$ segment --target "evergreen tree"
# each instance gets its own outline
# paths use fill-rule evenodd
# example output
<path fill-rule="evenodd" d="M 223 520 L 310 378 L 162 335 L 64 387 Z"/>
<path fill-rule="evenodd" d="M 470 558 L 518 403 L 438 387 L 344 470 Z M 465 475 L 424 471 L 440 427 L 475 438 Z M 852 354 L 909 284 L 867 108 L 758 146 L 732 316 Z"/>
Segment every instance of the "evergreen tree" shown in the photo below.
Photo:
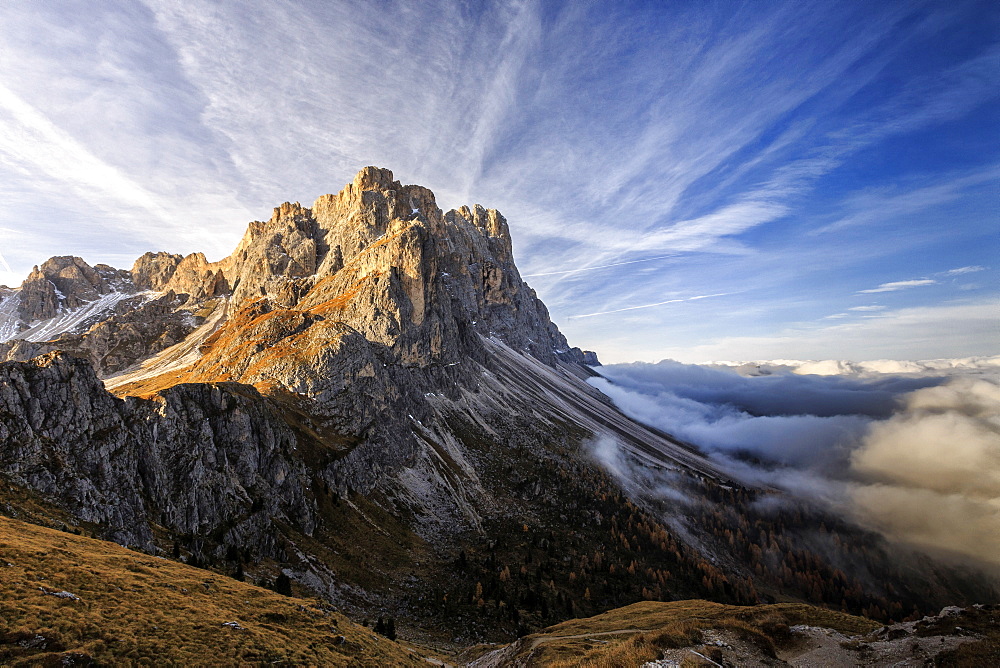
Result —
<path fill-rule="evenodd" d="M 277 577 L 274 582 L 273 590 L 278 593 L 287 596 L 292 596 L 291 579 L 282 571 Z"/>

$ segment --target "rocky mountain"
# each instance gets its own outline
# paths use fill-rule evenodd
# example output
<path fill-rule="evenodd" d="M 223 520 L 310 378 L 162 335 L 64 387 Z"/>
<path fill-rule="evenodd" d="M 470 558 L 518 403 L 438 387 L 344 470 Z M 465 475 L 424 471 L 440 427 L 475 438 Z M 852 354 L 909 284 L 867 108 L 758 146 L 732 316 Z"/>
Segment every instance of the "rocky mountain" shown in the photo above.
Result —
<path fill-rule="evenodd" d="M 694 447 L 632 421 L 585 381 L 598 367 L 596 355 L 570 346 L 515 266 L 507 222 L 497 211 L 476 206 L 441 212 L 430 189 L 398 183 L 390 171 L 368 166 L 336 195 L 323 195 L 309 208 L 284 202 L 266 222 L 253 222 L 231 256 L 211 263 L 201 254 L 146 253 L 128 271 L 89 265 L 78 257 L 55 257 L 34 270 L 21 287 L 0 295 L 0 488 L 0 508 L 45 524 L 61 513 L 116 542 L 270 584 L 280 578 L 364 616 L 391 611 L 408 633 L 447 639 L 502 638 L 562 619 L 640 600 L 703 597 L 738 604 L 790 596 L 884 619 L 900 619 L 975 597 L 982 580 L 894 551 L 876 536 L 769 489 L 735 481 Z"/>

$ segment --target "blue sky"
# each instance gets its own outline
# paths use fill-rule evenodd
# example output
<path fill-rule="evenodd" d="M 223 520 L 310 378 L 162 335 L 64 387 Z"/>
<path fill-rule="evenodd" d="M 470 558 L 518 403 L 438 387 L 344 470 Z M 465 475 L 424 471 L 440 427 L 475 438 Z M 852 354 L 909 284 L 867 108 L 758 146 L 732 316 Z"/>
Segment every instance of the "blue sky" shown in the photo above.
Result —
<path fill-rule="evenodd" d="M 524 2 L 252 2 L 8 3 L 0 25 L 0 282 L 14 285 L 51 254 L 73 254 L 127 268 L 145 250 L 205 251 L 212 260 L 229 254 L 249 221 L 269 217 L 271 206 L 337 191 L 365 164 L 389 167 L 401 181 L 432 187 L 444 209 L 475 201 L 502 210 L 511 224 L 519 267 L 573 344 L 597 350 L 605 360 L 914 359 L 1000 353 L 1000 12 L 992 2 Z"/>

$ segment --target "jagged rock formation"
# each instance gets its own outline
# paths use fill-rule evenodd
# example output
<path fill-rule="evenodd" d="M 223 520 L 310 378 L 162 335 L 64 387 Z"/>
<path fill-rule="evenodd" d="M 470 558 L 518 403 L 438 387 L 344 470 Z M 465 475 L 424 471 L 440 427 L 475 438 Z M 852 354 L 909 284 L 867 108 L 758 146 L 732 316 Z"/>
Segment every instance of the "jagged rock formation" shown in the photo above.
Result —
<path fill-rule="evenodd" d="M 40 266 L 36 266 L 21 287 L 21 299 L 18 312 L 22 320 L 29 322 L 51 318 L 62 310 L 75 309 L 95 300 L 128 282 L 128 273 L 117 270 L 107 265 L 92 267 L 80 258 L 69 256 L 52 257 Z"/>
<path fill-rule="evenodd" d="M 477 348 L 475 333 L 494 337 L 546 363 L 554 363 L 556 351 L 570 348 L 533 292 L 522 282 L 514 265 L 507 223 L 498 212 L 477 207 L 441 213 L 430 190 L 417 186 L 402 186 L 388 170 L 368 167 L 339 194 L 320 197 L 310 210 L 290 202 L 276 208 L 270 222 L 253 223 L 233 255 L 220 263 L 233 288 L 231 311 L 243 309 L 293 310 L 309 314 L 310 321 L 333 320 L 344 323 L 373 343 L 385 345 L 401 363 L 421 365 L 453 362 Z M 265 297 L 267 305 L 255 303 Z M 301 322 L 292 327 L 311 326 Z"/>
<path fill-rule="evenodd" d="M 211 264 L 200 252 L 185 257 L 161 252 L 142 255 L 128 272 L 105 267 L 93 268 L 78 257 L 53 258 L 31 273 L 18 292 L 8 297 L 19 318 L 6 338 L 22 338 L 39 342 L 63 333 L 86 335 L 93 321 L 73 322 L 71 328 L 24 332 L 33 323 L 84 307 L 113 292 L 131 294 L 144 290 L 187 295 L 189 305 L 224 296 L 232 315 L 251 307 L 257 316 L 283 309 L 308 313 L 311 321 L 332 320 L 348 325 L 371 342 L 388 346 L 397 360 L 407 364 L 450 363 L 467 354 L 481 356 L 475 335 L 494 336 L 550 365 L 558 358 L 571 363 L 584 363 L 583 352 L 569 347 L 533 291 L 522 281 L 514 265 L 507 223 L 498 212 L 476 206 L 443 213 L 436 205 L 432 191 L 419 186 L 402 186 L 387 169 L 365 168 L 340 194 L 321 196 L 310 209 L 288 202 L 276 208 L 270 221 L 252 223 L 232 256 Z M 125 368 L 120 362 L 100 368 L 102 376 Z M 148 323 L 149 312 L 134 316 L 133 323 Z M 152 341 L 147 341 L 151 353 L 161 349 Z M 598 362 L 591 352 L 586 363 Z M 142 359 L 134 356 L 128 360 L 131 365 Z"/>
<path fill-rule="evenodd" d="M 101 523 L 118 540 L 151 548 L 154 523 L 180 535 L 224 534 L 223 543 L 251 537 L 231 524 L 240 513 L 233 500 L 252 505 L 268 498 L 256 517 L 290 522 L 308 536 L 317 502 L 293 490 L 309 489 L 308 475 L 318 475 L 327 489 L 400 494 L 421 520 L 416 528 L 428 535 L 449 526 L 458 531 L 474 527 L 491 504 L 465 448 L 447 424 L 456 413 L 513 443 L 532 443 L 539 431 L 534 422 L 571 418 L 557 402 L 541 409 L 524 378 L 553 373 L 561 363 L 577 368 L 586 356 L 568 345 L 514 265 L 509 230 L 500 213 L 477 206 L 442 213 L 428 188 L 401 185 L 388 170 L 368 167 L 338 194 L 321 196 L 310 209 L 288 202 L 276 208 L 270 221 L 252 223 L 232 256 L 212 264 L 201 254 L 146 253 L 127 272 L 91 267 L 79 258 L 53 258 L 32 274 L 16 296 L 21 320 L 50 318 L 85 306 L 112 292 L 154 291 L 162 296 L 132 298 L 112 306 L 89 328 L 46 341 L 15 338 L 0 345 L 0 359 L 25 363 L 1 365 L 6 391 L 0 404 L 0 441 L 4 446 L 3 471 L 20 483 L 58 499 L 85 520 Z M 204 461 L 223 467 L 247 457 L 284 480 L 284 488 L 226 470 L 218 476 L 247 483 L 242 488 L 218 489 L 210 501 L 191 494 L 209 494 L 204 478 L 186 478 L 180 453 L 189 442 L 205 450 Z M 612 409 L 573 372 L 564 397 L 608 418 L 582 418 L 588 428 L 617 420 L 622 431 L 643 431 Z M 307 475 L 293 451 L 309 443 L 326 463 Z M 249 543 L 261 555 L 269 552 L 259 523 Z M 675 446 L 644 431 L 635 443 L 647 438 L 666 453 Z M 90 366 L 126 401 L 105 394 Z M 262 449 L 251 454 L 232 451 L 238 442 Z M 713 470 L 706 462 L 680 452 L 704 472 Z M 206 410 L 229 416 L 217 424 L 203 414 Z M 68 416 L 59 414 L 59 401 L 74 406 Z M 515 350 L 531 361 L 526 372 Z M 65 351 L 90 365 L 51 351 Z"/>
<path fill-rule="evenodd" d="M 23 300 L 18 311 L 23 319 L 29 321 L 48 319 L 57 314 L 60 308 L 75 308 L 108 292 L 108 284 L 99 273 L 80 258 L 68 256 L 50 258 L 40 268 L 36 266 L 22 285 Z"/>
<path fill-rule="evenodd" d="M 120 314 L 138 306 L 144 299 L 138 295 L 129 272 L 101 264 L 92 267 L 81 258 L 69 256 L 52 257 L 34 270 L 18 289 L 0 291 L 0 343 L 14 339 L 37 342 L 50 340 L 64 333 L 80 333 L 107 317 L 121 302 L 126 301 L 116 312 Z"/>
<path fill-rule="evenodd" d="M 172 291 L 188 295 L 193 299 L 199 300 L 227 294 L 230 289 L 222 271 L 214 263 L 209 263 L 203 253 L 193 253 L 185 257 L 175 254 L 160 252 L 145 254 L 136 260 L 130 273 L 131 279 L 137 288 L 161 292 Z"/>
<path fill-rule="evenodd" d="M 262 555 L 274 549 L 269 524 L 278 517 L 310 534 L 315 521 L 305 500 L 310 480 L 301 461 L 292 456 L 297 437 L 252 388 L 235 384 L 187 385 L 171 389 L 151 400 L 119 399 L 107 393 L 87 362 L 55 351 L 24 363 L 0 363 L 0 444 L 0 467 L 10 479 L 57 500 L 81 520 L 102 524 L 111 538 L 123 544 L 153 549 L 152 523 L 168 526 L 177 533 L 199 535 L 220 531 L 228 534 L 227 541 L 254 544 Z"/>

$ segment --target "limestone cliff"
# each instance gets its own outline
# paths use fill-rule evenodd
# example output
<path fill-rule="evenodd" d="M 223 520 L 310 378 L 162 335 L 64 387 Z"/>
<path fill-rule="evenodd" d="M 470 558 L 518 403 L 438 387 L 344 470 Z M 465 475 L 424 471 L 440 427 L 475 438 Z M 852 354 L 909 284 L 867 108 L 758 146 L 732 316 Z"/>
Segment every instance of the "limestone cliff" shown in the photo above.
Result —
<path fill-rule="evenodd" d="M 21 484 L 60 502 L 79 519 L 103 525 L 108 536 L 125 545 L 153 549 L 153 523 L 179 534 L 206 535 L 216 532 L 228 535 L 227 542 L 249 542 L 260 555 L 274 549 L 270 523 L 279 517 L 309 533 L 315 521 L 305 500 L 310 483 L 303 464 L 291 455 L 297 442 L 293 433 L 252 388 L 233 384 L 180 386 L 149 400 L 119 399 L 107 393 L 87 362 L 56 352 L 22 363 L 0 363 L 0 467 L 9 481 Z"/>

